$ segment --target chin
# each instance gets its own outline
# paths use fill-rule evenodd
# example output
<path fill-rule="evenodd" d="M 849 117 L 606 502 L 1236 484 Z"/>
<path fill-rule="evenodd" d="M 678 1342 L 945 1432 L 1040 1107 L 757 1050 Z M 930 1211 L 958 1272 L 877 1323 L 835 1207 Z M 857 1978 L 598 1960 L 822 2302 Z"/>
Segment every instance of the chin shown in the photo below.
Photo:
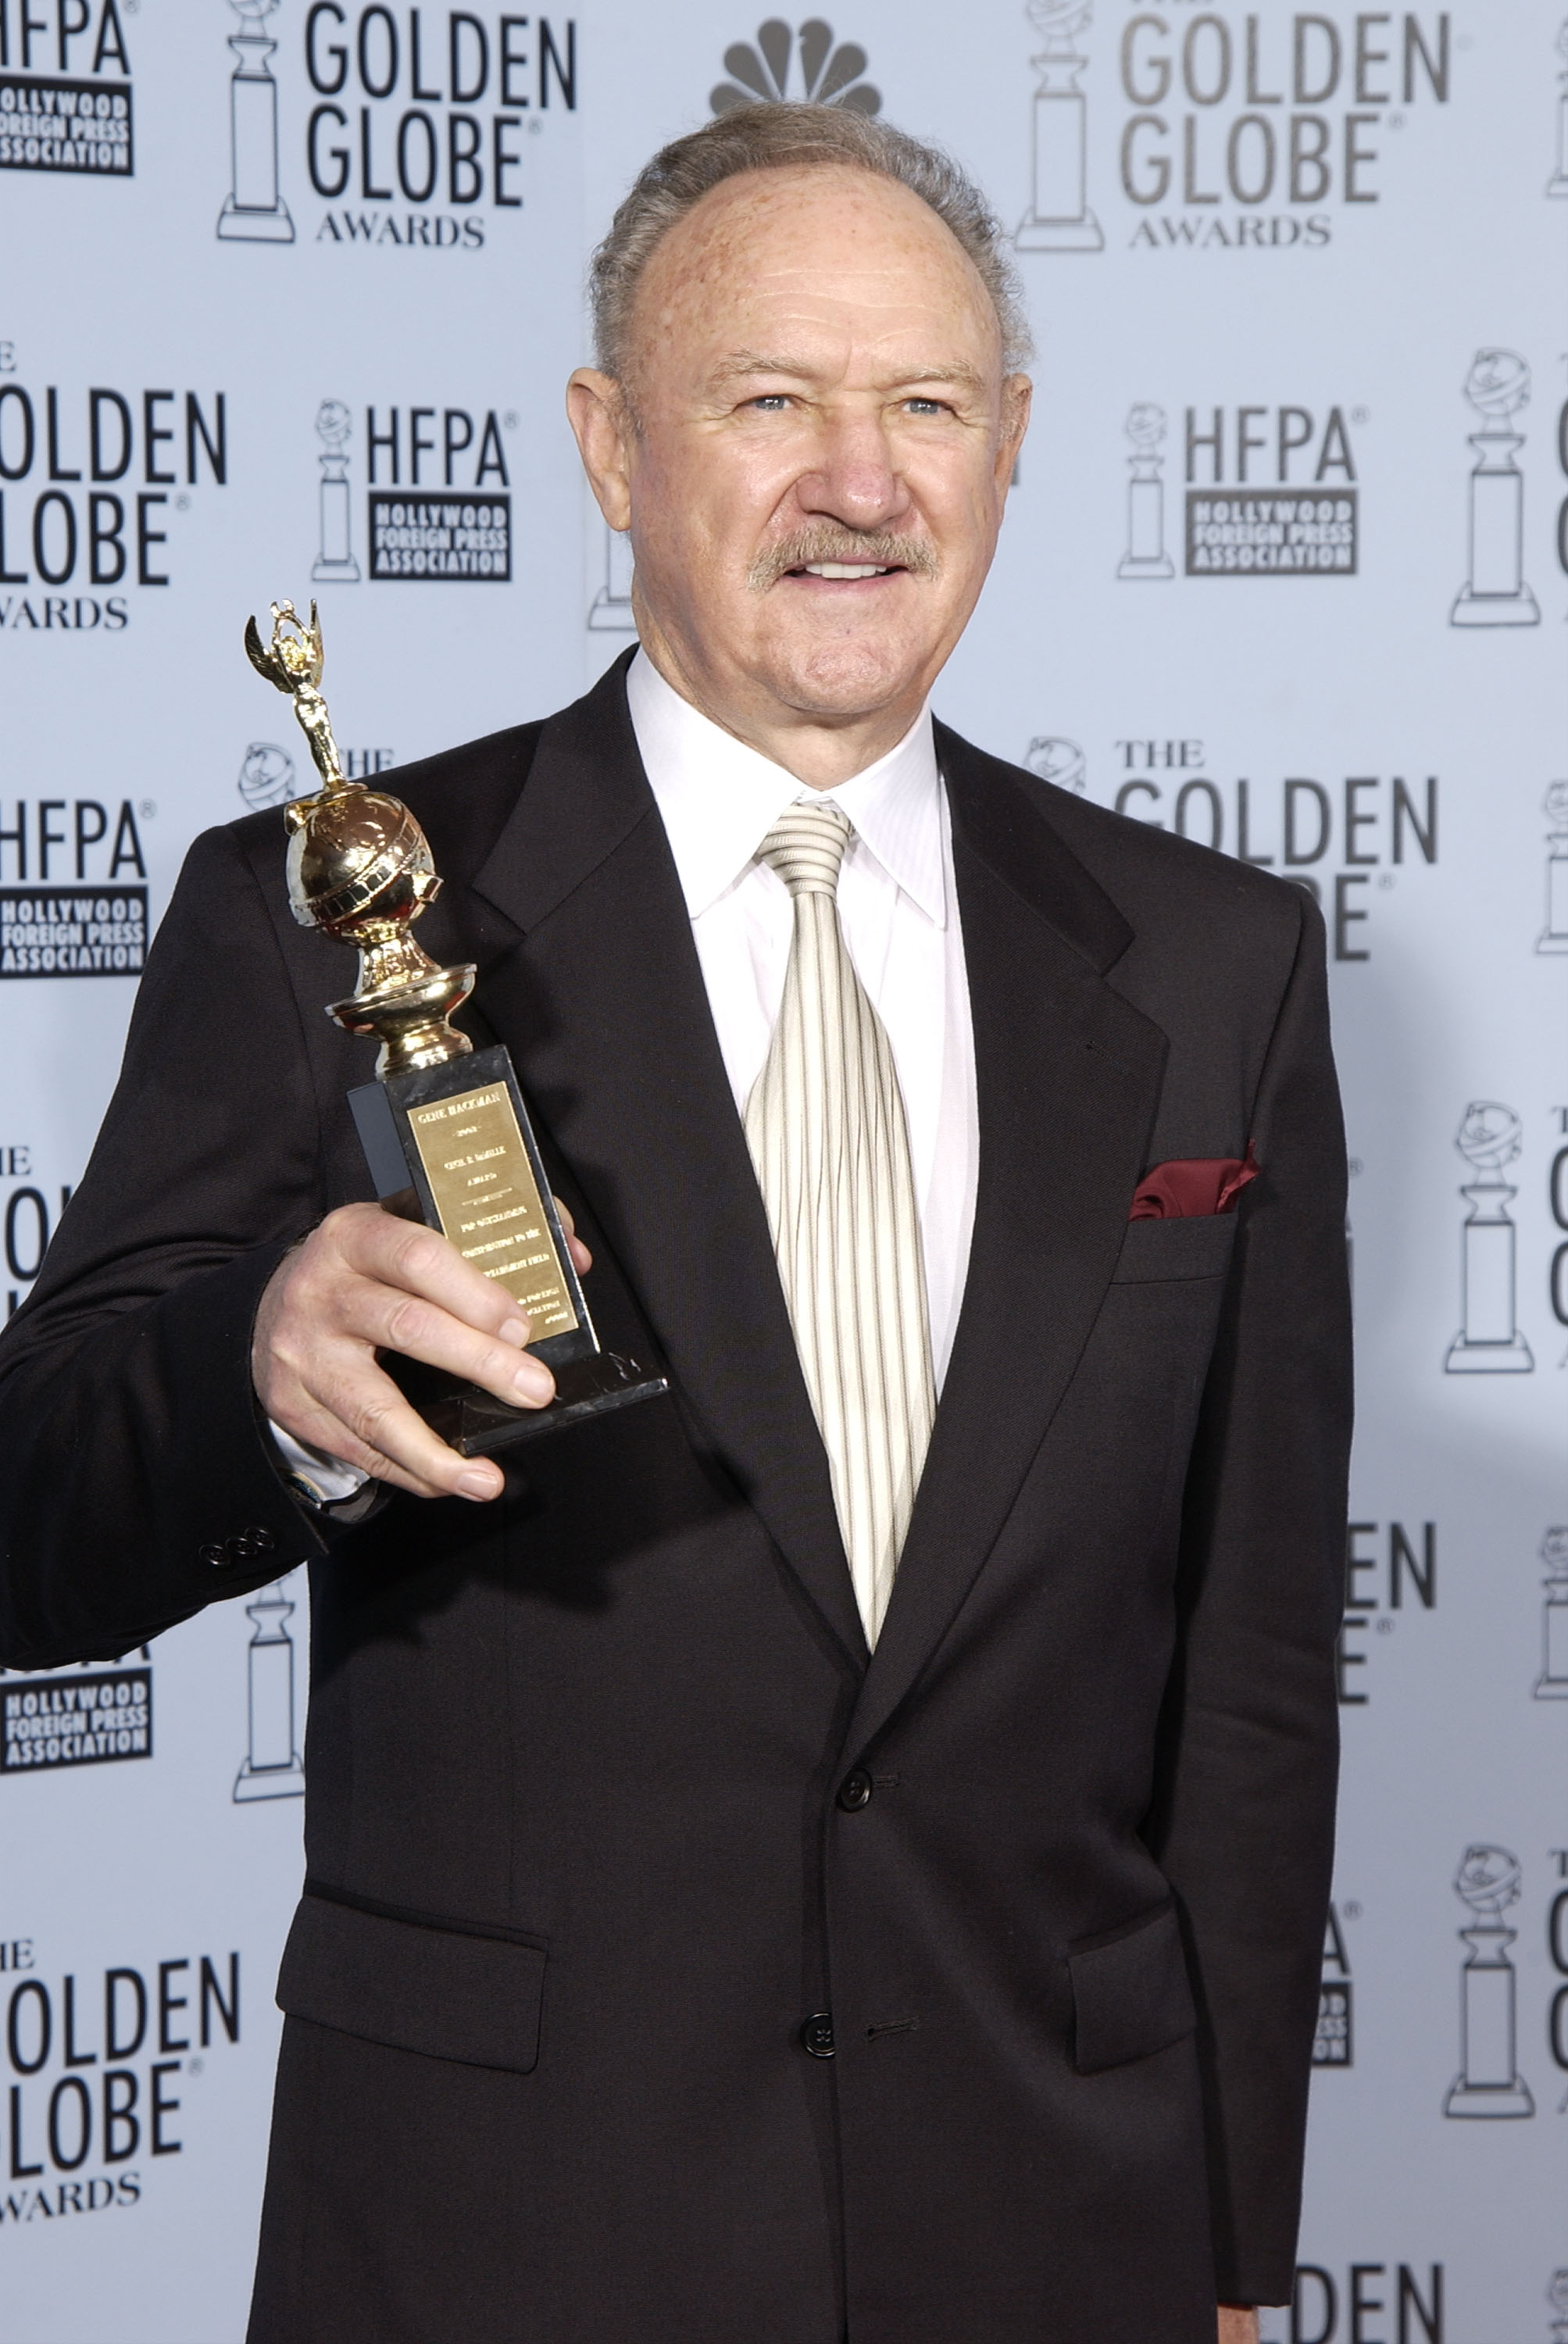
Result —
<path fill-rule="evenodd" d="M 899 656 L 885 647 L 838 642 L 784 656 L 774 663 L 774 690 L 784 702 L 804 712 L 846 718 L 872 713 L 918 688 L 926 662 L 907 653 Z"/>

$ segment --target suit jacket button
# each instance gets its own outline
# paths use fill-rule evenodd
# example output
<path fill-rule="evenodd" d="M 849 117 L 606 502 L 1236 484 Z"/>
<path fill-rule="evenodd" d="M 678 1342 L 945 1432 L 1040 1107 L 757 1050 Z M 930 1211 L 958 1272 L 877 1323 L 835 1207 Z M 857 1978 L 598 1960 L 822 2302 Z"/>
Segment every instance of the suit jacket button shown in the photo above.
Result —
<path fill-rule="evenodd" d="M 803 2047 L 808 2055 L 820 2059 L 832 2059 L 835 2056 L 835 2044 L 831 2014 L 817 2011 L 804 2020 L 800 2030 L 800 2040 Z"/>
<path fill-rule="evenodd" d="M 864 1769 L 855 1769 L 849 1773 L 841 1785 L 837 1793 L 837 1803 L 841 1809 L 849 1812 L 856 1812 L 865 1807 L 870 1802 L 873 1794 L 873 1780 Z"/>
<path fill-rule="evenodd" d="M 247 1529 L 244 1535 L 256 1552 L 269 1553 L 276 1545 L 275 1536 L 270 1531 L 263 1527 L 255 1527 Z"/>
<path fill-rule="evenodd" d="M 199 1549 L 199 1559 L 213 1567 L 227 1567 L 232 1559 L 225 1546 L 216 1543 L 207 1543 Z"/>
<path fill-rule="evenodd" d="M 248 1532 L 230 1537 L 226 1542 L 227 1559 L 236 1563 L 247 1562 L 254 1559 L 257 1549 L 251 1535 Z"/>

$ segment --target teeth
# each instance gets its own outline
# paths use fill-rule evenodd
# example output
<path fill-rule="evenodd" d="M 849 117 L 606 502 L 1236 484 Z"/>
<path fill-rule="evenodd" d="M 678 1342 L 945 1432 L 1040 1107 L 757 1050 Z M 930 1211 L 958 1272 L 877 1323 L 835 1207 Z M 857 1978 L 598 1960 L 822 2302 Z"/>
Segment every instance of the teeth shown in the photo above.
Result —
<path fill-rule="evenodd" d="M 834 580 L 859 580 L 887 574 L 886 569 L 880 565 L 830 562 L 804 564 L 805 574 Z"/>

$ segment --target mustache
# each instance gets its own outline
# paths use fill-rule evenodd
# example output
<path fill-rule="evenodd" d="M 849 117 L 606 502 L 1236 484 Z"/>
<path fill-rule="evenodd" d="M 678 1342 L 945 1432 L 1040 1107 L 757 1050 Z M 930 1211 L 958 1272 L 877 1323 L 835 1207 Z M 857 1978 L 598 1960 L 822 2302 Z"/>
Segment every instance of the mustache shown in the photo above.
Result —
<path fill-rule="evenodd" d="M 801 529 L 762 551 L 752 563 L 748 582 L 754 591 L 764 592 L 790 571 L 812 563 L 833 562 L 902 569 L 920 578 L 934 578 L 939 566 L 934 547 L 922 539 L 883 531 L 857 531 L 843 526 L 819 525 Z"/>

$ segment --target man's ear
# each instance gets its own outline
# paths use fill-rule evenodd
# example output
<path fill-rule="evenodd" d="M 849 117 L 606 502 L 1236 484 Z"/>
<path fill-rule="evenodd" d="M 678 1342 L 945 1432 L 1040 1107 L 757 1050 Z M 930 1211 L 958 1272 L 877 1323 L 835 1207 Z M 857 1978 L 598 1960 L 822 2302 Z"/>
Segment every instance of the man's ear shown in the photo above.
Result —
<path fill-rule="evenodd" d="M 1008 487 L 1027 428 L 1031 410 L 1033 384 L 1027 375 L 1017 374 L 1006 378 L 1002 385 L 1001 422 L 996 461 L 996 476 L 1004 494 Z"/>
<path fill-rule="evenodd" d="M 579 369 L 570 378 L 566 393 L 567 412 L 587 476 L 603 517 L 614 530 L 626 531 L 631 520 L 630 452 L 631 422 L 622 388 L 613 379 L 595 369 Z"/>

